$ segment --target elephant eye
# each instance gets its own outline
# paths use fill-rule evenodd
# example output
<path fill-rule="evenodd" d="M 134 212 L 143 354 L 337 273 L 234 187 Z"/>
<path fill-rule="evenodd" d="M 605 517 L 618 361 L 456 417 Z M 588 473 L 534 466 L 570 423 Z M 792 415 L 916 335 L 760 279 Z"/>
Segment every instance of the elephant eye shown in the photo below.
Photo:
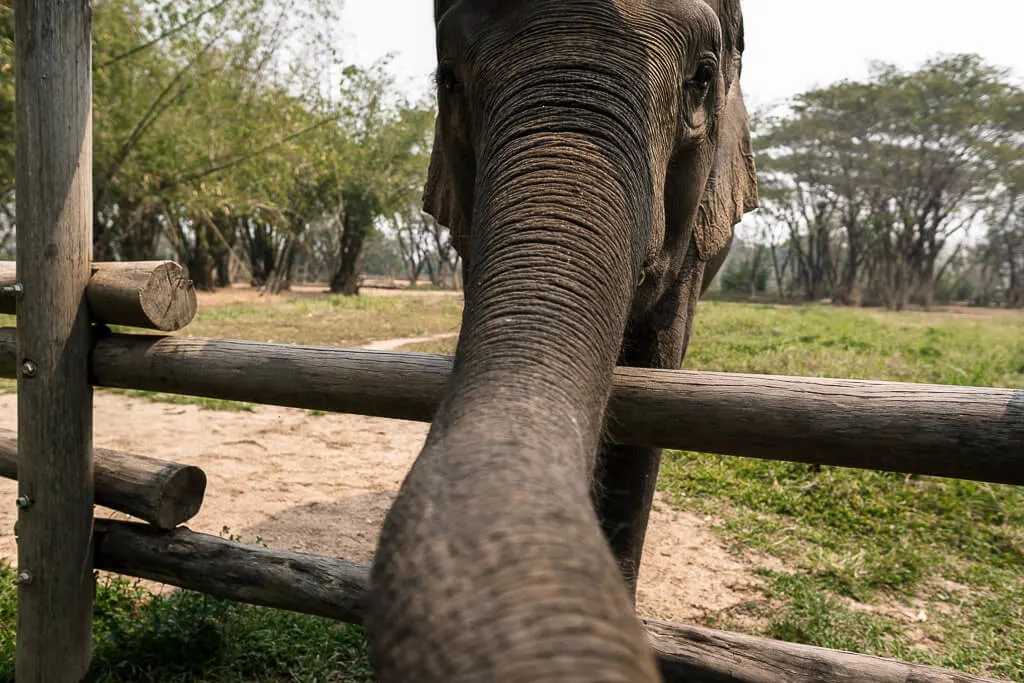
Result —
<path fill-rule="evenodd" d="M 715 67 L 709 64 L 702 64 L 697 70 L 692 78 L 686 82 L 686 89 L 694 94 L 705 95 L 710 89 L 714 81 L 716 74 Z"/>
<path fill-rule="evenodd" d="M 454 69 L 450 63 L 442 62 L 438 67 L 435 76 L 435 80 L 438 87 L 446 92 L 451 93 L 458 87 L 458 83 Z"/>

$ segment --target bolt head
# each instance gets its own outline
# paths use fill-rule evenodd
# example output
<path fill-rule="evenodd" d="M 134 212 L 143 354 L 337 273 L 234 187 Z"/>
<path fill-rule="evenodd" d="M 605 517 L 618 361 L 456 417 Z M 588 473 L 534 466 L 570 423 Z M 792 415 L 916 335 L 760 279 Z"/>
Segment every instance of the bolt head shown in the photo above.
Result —
<path fill-rule="evenodd" d="M 34 377 L 37 371 L 37 366 L 35 362 L 29 359 L 22 360 L 21 367 L 22 375 L 25 377 Z"/>
<path fill-rule="evenodd" d="M 33 502 L 31 498 L 25 495 L 17 497 L 16 502 L 16 507 L 19 509 L 26 509 L 31 506 Z"/>
<path fill-rule="evenodd" d="M 13 581 L 14 585 L 22 586 L 31 584 L 33 580 L 31 573 L 27 571 L 21 571 Z"/>

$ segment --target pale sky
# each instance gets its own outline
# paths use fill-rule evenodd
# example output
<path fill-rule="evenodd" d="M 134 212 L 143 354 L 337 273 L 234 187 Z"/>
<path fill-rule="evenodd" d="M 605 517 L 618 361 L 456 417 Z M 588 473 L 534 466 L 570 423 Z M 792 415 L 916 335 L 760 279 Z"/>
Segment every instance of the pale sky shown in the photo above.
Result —
<path fill-rule="evenodd" d="M 743 88 L 750 108 L 776 102 L 798 92 L 844 78 L 864 77 L 869 60 L 878 59 L 910 68 L 939 52 L 977 52 L 994 64 L 1013 69 L 1017 77 L 1024 77 L 1024 0 L 744 0 L 747 51 L 744 58 Z M 389 52 L 395 53 L 391 70 L 410 94 L 429 92 L 430 75 L 436 64 L 431 0 L 346 0 L 343 15 L 347 37 L 346 53 L 350 60 L 366 66 Z"/>

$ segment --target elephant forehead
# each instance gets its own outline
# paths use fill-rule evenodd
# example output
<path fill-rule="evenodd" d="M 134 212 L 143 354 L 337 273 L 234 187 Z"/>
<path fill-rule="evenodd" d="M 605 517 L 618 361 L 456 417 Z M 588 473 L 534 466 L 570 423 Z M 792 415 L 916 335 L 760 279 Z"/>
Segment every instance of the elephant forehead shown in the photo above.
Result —
<path fill-rule="evenodd" d="M 721 0 L 603 0 L 459 0 L 435 5 L 438 38 L 466 43 L 493 38 L 500 40 L 523 39 L 529 28 L 557 30 L 569 27 L 575 35 L 619 29 L 623 30 L 620 39 L 648 40 L 652 29 L 662 29 L 663 37 L 679 38 L 706 37 L 718 43 L 720 30 L 715 14 Z M 627 33 L 641 27 L 645 29 L 643 34 Z M 572 22 L 559 27 L 560 22 Z"/>

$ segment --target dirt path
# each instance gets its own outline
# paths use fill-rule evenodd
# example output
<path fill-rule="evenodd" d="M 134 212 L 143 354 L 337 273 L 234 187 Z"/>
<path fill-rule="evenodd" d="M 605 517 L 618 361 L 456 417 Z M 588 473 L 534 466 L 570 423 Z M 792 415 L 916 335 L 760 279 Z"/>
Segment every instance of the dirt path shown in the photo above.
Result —
<path fill-rule="evenodd" d="M 425 441 L 426 424 L 344 415 L 316 415 L 308 411 L 260 406 L 249 412 L 205 411 L 196 406 L 165 404 L 98 391 L 95 398 L 95 441 L 98 446 L 129 451 L 201 466 L 208 475 L 206 503 L 188 526 L 197 531 L 239 538 L 243 542 L 341 557 L 361 562 L 370 562 L 380 525 L 401 481 Z M 639 590 L 639 607 L 644 615 L 674 620 L 688 620 L 732 606 L 750 597 L 758 581 L 751 569 L 772 564 L 763 557 L 736 558 L 709 529 L 706 519 L 673 510 L 659 498 L 652 513 Z M 16 483 L 0 479 L 0 557 L 0 561 L 17 563 L 14 534 Z M 16 429 L 16 395 L 0 395 L 0 427 Z M 372 348 L 397 349 L 412 339 L 378 341 Z M 124 517 L 100 507 L 96 514 L 113 518 Z"/>
<path fill-rule="evenodd" d="M 433 343 L 443 341 L 457 337 L 459 333 L 443 333 L 431 336 L 401 338 L 376 341 L 361 347 L 368 350 L 387 351 L 395 351 L 403 347 L 413 343 Z"/>

